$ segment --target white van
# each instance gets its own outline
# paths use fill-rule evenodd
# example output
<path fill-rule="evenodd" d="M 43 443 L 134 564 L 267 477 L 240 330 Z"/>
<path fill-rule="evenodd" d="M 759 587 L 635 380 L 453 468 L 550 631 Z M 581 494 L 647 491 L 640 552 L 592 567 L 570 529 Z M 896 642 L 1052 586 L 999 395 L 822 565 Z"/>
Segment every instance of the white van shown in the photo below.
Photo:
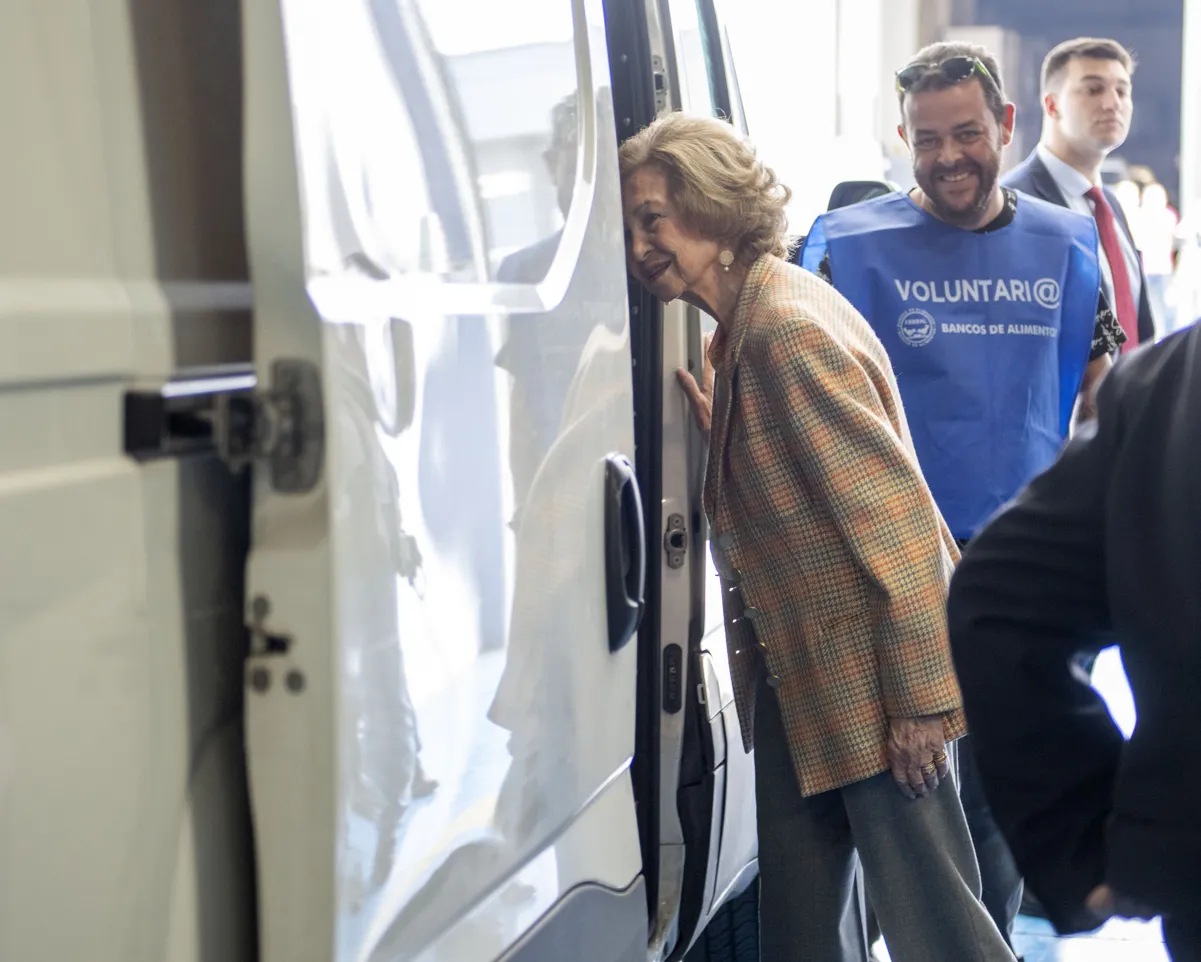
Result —
<path fill-rule="evenodd" d="M 673 372 L 698 363 L 703 319 L 683 304 L 663 309 L 626 279 L 616 158 L 618 141 L 672 107 L 719 113 L 744 126 L 725 30 L 711 0 L 9 0 L 0 39 L 2 241 L 0 320 L 0 526 L 6 547 L 0 596 L 0 953 L 3 962 L 528 962 L 756 959 L 754 769 L 738 735 L 720 612 L 699 498 L 704 454 Z"/>

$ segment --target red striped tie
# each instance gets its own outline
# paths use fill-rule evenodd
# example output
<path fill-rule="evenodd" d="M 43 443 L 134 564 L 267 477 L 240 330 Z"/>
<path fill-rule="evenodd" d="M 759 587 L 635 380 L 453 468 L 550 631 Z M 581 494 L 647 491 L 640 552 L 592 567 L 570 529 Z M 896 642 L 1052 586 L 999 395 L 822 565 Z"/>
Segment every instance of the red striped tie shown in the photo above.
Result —
<path fill-rule="evenodd" d="M 1098 227 L 1102 248 L 1111 270 L 1115 303 L 1113 307 L 1119 323 L 1128 338 L 1120 349 L 1124 353 L 1138 346 L 1138 314 L 1134 300 L 1124 254 L 1120 241 L 1114 211 L 1100 187 L 1093 187 L 1085 194 L 1094 204 L 1094 214 Z"/>

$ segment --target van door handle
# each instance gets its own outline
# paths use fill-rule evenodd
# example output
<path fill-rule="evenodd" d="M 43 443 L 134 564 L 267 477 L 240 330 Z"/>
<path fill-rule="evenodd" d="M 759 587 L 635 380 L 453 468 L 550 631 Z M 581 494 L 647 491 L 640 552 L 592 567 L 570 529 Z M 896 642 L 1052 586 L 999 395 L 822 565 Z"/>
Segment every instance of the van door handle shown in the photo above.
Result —
<path fill-rule="evenodd" d="M 629 461 L 623 454 L 613 454 L 606 459 L 604 524 L 605 528 L 605 572 L 609 649 L 615 653 L 625 646 L 637 631 L 644 609 L 644 592 L 646 572 L 646 540 L 641 499 L 634 473 Z"/>

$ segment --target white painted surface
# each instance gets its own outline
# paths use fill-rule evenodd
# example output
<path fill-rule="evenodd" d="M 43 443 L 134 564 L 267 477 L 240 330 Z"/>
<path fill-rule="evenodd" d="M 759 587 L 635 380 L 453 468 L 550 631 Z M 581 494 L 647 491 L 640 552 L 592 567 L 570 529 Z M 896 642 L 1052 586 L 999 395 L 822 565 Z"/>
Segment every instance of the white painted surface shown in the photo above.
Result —
<path fill-rule="evenodd" d="M 249 216 L 260 371 L 275 357 L 310 357 L 324 365 L 328 473 L 312 495 L 285 498 L 258 484 L 250 593 L 271 599 L 267 630 L 292 637 L 290 652 L 251 660 L 278 679 L 298 670 L 307 682 L 299 697 L 277 683 L 247 706 L 256 820 L 264 960 L 493 959 L 570 887 L 587 880 L 623 889 L 636 879 L 641 861 L 627 768 L 633 750 L 635 644 L 610 655 L 604 614 L 603 460 L 615 451 L 632 455 L 632 396 L 624 262 L 603 20 L 596 0 L 561 5 L 552 36 L 545 21 L 494 40 L 488 54 L 445 45 L 444 22 L 427 3 L 323 5 L 299 0 L 250 4 Z M 516 111 L 522 129 L 478 137 L 479 97 L 494 101 L 520 79 L 523 44 L 536 42 L 527 54 L 545 67 L 536 109 Z M 502 175 L 536 189 L 483 194 L 475 177 Z M 571 95 L 579 120 L 555 124 Z M 462 1 L 458 19 L 482 16 L 482 7 Z M 546 44 L 568 53 L 537 60 Z M 514 219 L 536 233 L 507 234 Z"/>

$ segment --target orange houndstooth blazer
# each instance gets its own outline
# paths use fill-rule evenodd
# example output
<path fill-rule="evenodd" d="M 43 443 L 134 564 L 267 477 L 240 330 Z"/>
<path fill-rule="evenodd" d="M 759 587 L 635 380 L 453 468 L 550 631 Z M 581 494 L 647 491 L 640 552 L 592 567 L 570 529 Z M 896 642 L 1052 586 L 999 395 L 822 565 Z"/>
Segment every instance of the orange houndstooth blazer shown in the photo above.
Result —
<path fill-rule="evenodd" d="M 777 694 L 801 791 L 808 796 L 863 780 L 888 768 L 885 750 L 888 718 L 942 715 L 948 742 L 966 733 L 961 698 L 950 655 L 945 612 L 947 585 L 959 553 L 919 469 L 889 359 L 868 324 L 834 288 L 809 272 L 767 254 L 750 269 L 732 322 L 720 331 L 710 351 L 717 373 L 704 499 L 715 561 L 722 577 L 726 627 L 738 711 L 745 747 L 752 748 L 756 674 L 761 657 Z"/>

